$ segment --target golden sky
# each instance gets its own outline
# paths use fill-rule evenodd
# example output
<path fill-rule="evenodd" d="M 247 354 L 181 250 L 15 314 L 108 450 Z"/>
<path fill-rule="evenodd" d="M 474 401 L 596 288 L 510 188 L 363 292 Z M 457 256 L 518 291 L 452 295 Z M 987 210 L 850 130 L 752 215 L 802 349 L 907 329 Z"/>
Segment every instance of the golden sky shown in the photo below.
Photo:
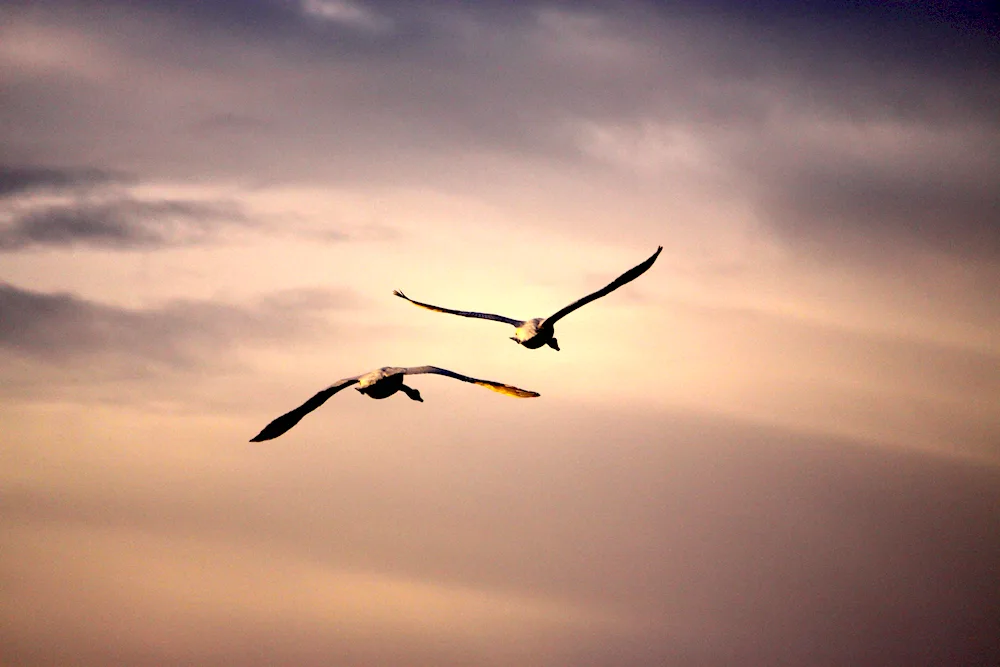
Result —
<path fill-rule="evenodd" d="M 630 665 L 955 664 L 993 655 L 1000 604 L 1000 129 L 995 112 L 1000 86 L 996 18 L 975 3 L 945 2 L 934 11 L 873 2 L 741 3 L 430 3 L 264 0 L 194 3 L 51 0 L 0 5 L 0 582 L 0 664 Z M 340 393 L 277 441 L 247 443 L 266 423 L 338 379 L 382 367 L 431 364 L 541 393 L 518 401 L 431 374 L 410 378 L 426 402 Z M 421 301 L 520 318 L 545 317 L 644 260 L 661 244 L 664 253 L 640 279 L 559 321 L 560 351 L 520 349 L 507 325 L 430 313 L 391 296 L 396 288 Z"/>

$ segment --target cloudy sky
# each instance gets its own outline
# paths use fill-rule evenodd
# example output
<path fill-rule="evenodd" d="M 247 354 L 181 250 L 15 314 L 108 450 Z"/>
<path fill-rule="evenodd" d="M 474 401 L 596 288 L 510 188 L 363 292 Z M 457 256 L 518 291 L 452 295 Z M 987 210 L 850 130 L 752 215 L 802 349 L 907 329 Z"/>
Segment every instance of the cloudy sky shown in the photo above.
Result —
<path fill-rule="evenodd" d="M 390 0 L 102 1 L 0 2 L 0 661 L 4 664 L 614 665 L 992 664 L 1000 660 L 1000 125 L 1000 21 L 982 3 L 770 2 L 402 2 Z M 433 375 L 413 379 L 426 403 L 342 393 L 277 441 L 247 443 L 269 421 L 335 380 L 383 366 L 432 364 L 541 392 L 540 399 L 516 400 Z M 646 258 L 661 244 L 664 253 L 641 279 L 559 322 L 560 351 L 518 348 L 505 325 L 429 313 L 391 296 L 396 287 L 419 300 L 525 318 L 548 315 Z"/>

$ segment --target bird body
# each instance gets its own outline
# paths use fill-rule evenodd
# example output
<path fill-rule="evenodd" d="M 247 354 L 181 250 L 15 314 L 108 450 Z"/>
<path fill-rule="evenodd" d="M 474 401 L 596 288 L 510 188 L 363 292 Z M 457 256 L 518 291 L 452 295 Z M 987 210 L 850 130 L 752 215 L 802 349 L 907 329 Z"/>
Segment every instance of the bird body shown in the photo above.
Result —
<path fill-rule="evenodd" d="M 547 345 L 555 350 L 560 350 L 553 327 L 557 321 L 581 307 L 612 292 L 622 286 L 634 280 L 647 271 L 653 264 L 662 250 L 660 245 L 655 253 L 645 261 L 626 272 L 604 287 L 572 303 L 546 318 L 535 318 L 527 320 L 520 320 L 494 314 L 450 309 L 412 300 L 399 290 L 393 291 L 395 295 L 408 301 L 415 305 L 429 310 L 466 317 L 499 321 L 515 327 L 515 335 L 509 338 L 520 345 L 529 349 L 536 349 Z"/>
<path fill-rule="evenodd" d="M 523 322 L 515 330 L 515 334 L 511 339 L 523 346 L 529 349 L 537 349 L 547 344 L 557 350 L 559 350 L 558 343 L 554 336 L 554 328 L 550 325 L 546 326 L 546 322 L 545 318 L 534 318 Z"/>
<path fill-rule="evenodd" d="M 384 367 L 365 374 L 358 377 L 358 384 L 357 391 L 374 399 L 382 399 L 387 398 L 402 389 L 406 369 L 394 367 Z M 413 400 L 423 400 L 417 398 Z"/>
<path fill-rule="evenodd" d="M 276 438 L 295 426 L 304 416 L 318 408 L 336 393 L 347 387 L 357 384 L 359 392 L 373 399 L 385 399 L 400 391 L 404 392 L 412 401 L 424 402 L 419 391 L 404 384 L 405 375 L 430 374 L 438 374 L 481 386 L 503 394 L 518 397 L 538 397 L 538 393 L 493 381 L 474 378 L 434 366 L 421 366 L 417 367 L 383 367 L 364 374 L 343 379 L 316 394 L 302 405 L 275 419 L 250 441 L 258 442 Z"/>

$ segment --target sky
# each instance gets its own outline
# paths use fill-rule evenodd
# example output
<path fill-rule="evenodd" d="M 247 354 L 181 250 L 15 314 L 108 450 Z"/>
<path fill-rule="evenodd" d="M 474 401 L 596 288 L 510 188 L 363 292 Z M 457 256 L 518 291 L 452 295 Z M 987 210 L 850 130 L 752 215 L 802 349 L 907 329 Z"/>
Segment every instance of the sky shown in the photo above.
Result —
<path fill-rule="evenodd" d="M 198 2 L 44 0 L 0 2 L 0 664 L 11 665 L 767 665 L 994 664 L 1000 661 L 1000 56 L 997 15 L 978 2 L 579 2 L 264 0 Z M 431 374 L 410 378 L 426 402 L 341 393 L 276 441 L 248 443 L 267 422 L 337 380 L 380 367 L 431 365 L 536 391 L 540 398 L 514 399 Z M 560 351 L 517 347 L 507 325 L 430 313 L 392 296 L 395 288 L 420 301 L 520 318 L 545 317 L 647 258 L 660 244 L 665 249 L 645 276 L 558 322 Z"/>

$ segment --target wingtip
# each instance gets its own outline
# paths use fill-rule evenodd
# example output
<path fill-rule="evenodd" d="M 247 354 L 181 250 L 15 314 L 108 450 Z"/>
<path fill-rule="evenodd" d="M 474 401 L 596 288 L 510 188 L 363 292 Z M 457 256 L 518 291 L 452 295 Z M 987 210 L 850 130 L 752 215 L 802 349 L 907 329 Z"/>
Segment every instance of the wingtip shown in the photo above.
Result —
<path fill-rule="evenodd" d="M 393 289 L 393 295 L 394 295 L 401 298 L 407 298 L 403 292 L 397 289 Z"/>
<path fill-rule="evenodd" d="M 663 249 L 663 245 L 659 245 L 656 250 L 643 264 L 648 267 L 651 267 L 661 253 Z"/>
<path fill-rule="evenodd" d="M 260 442 L 272 440 L 285 433 L 291 426 L 278 426 L 272 422 L 249 441 L 252 442 Z"/>
<path fill-rule="evenodd" d="M 475 381 L 475 384 L 479 385 L 505 395 L 521 398 L 534 397 L 541 396 L 536 392 L 523 389 L 509 385 L 487 381 Z"/>

